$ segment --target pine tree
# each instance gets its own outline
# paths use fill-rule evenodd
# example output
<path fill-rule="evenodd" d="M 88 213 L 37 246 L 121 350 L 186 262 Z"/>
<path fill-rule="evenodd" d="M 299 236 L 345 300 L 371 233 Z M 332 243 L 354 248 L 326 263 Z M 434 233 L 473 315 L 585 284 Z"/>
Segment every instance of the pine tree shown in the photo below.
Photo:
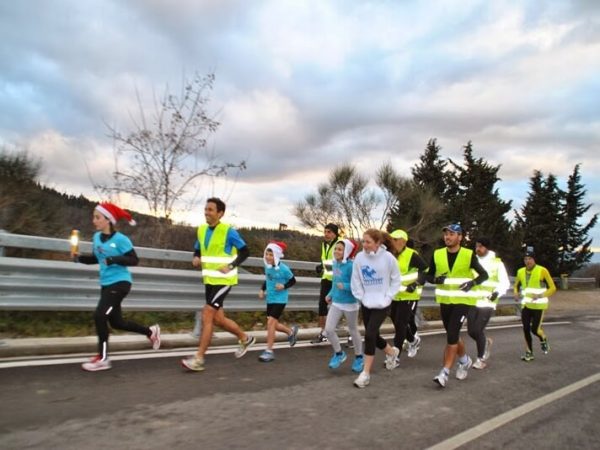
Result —
<path fill-rule="evenodd" d="M 423 155 L 420 158 L 420 163 L 416 164 L 411 170 L 414 182 L 423 188 L 427 188 L 441 200 L 445 199 L 447 186 L 446 179 L 446 169 L 447 161 L 441 159 L 439 155 L 441 148 L 437 143 L 436 138 L 432 138 L 428 142 Z"/>
<path fill-rule="evenodd" d="M 594 214 L 588 223 L 583 226 L 578 223 L 581 218 L 590 208 L 591 204 L 585 205 L 583 199 L 587 191 L 581 183 L 580 168 L 579 163 L 574 169 L 568 180 L 567 187 L 564 197 L 561 214 L 562 222 L 560 238 L 559 255 L 559 264 L 558 269 L 560 274 L 566 274 L 570 275 L 591 260 L 592 254 L 590 250 L 592 239 L 588 237 L 588 233 L 596 224 L 599 215 Z"/>
<path fill-rule="evenodd" d="M 495 186 L 500 179 L 497 174 L 501 166 L 493 166 L 481 158 L 475 158 L 473 154 L 473 146 L 470 140 L 464 148 L 464 159 L 463 166 L 449 160 L 453 169 L 447 178 L 449 182 L 448 192 L 453 194 L 446 199 L 449 222 L 458 222 L 462 225 L 466 235 L 472 243 L 478 236 L 486 236 L 491 239 L 495 249 L 505 248 L 509 238 L 510 221 L 504 216 L 511 210 L 511 201 L 506 202 L 500 198 L 498 190 Z"/>
<path fill-rule="evenodd" d="M 397 229 L 403 229 L 408 233 L 411 247 L 419 250 L 424 257 L 428 258 L 437 245 L 441 235 L 440 230 L 442 226 L 445 209 L 443 202 L 427 187 L 423 187 L 411 180 L 403 180 L 396 191 L 397 201 L 389 215 L 389 223 L 388 232 Z"/>
<path fill-rule="evenodd" d="M 516 212 L 516 223 L 517 231 L 523 238 L 523 245 L 534 246 L 536 262 L 546 267 L 552 275 L 558 275 L 558 250 L 561 226 L 560 216 L 561 212 L 561 204 L 564 193 L 558 187 L 556 178 L 552 173 L 545 179 L 540 171 L 535 170 L 530 182 L 530 189 L 527 199 L 520 212 Z"/>

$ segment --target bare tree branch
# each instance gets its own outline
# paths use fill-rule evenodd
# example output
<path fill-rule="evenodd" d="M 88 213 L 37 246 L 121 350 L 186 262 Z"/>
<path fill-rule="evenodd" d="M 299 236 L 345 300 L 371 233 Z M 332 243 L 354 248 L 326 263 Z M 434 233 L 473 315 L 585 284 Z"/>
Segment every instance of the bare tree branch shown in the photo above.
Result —
<path fill-rule="evenodd" d="M 378 177 L 377 184 L 384 193 L 385 204 L 384 212 L 379 220 L 375 219 L 375 214 L 381 204 L 381 197 L 376 190 L 369 188 L 369 179 L 358 173 L 355 167 L 349 164 L 345 164 L 335 168 L 330 174 L 328 183 L 319 185 L 316 194 L 310 194 L 294 206 L 293 214 L 306 226 L 313 229 L 322 229 L 328 222 L 334 222 L 341 226 L 347 236 L 352 237 L 358 237 L 366 228 L 383 228 L 386 221 L 388 211 L 394 203 L 392 198 L 396 188 L 393 184 L 399 178 L 390 167 L 383 166 L 379 171 L 386 176 Z M 381 184 L 385 181 L 390 185 Z"/>
<path fill-rule="evenodd" d="M 136 88 L 136 97 L 138 104 L 138 117 L 131 117 L 132 131 L 123 134 L 114 127 L 107 125 L 109 135 L 113 140 L 115 151 L 115 170 L 113 174 L 113 184 L 97 186 L 104 192 L 124 192 L 145 200 L 152 214 L 170 219 L 176 204 L 193 188 L 196 181 L 204 177 L 221 177 L 231 172 L 245 170 L 247 162 L 222 162 L 214 151 L 210 152 L 206 148 L 209 137 L 218 130 L 220 123 L 209 116 L 206 110 L 215 79 L 214 73 L 203 76 L 197 73 L 189 80 L 184 80 L 180 95 L 172 95 L 167 85 L 159 101 L 154 94 L 154 109 L 152 117 L 149 121 L 140 95 Z M 189 163 L 191 158 L 202 161 L 204 166 L 198 168 Z"/>

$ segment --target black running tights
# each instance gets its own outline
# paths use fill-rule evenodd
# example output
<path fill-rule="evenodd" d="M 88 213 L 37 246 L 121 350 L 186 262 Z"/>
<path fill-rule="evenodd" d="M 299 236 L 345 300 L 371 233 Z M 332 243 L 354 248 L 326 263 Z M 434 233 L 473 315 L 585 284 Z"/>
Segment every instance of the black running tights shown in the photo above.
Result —
<path fill-rule="evenodd" d="M 529 350 L 532 351 L 532 338 L 531 333 L 535 334 L 540 340 L 540 341 L 546 338 L 541 325 L 542 323 L 544 310 L 532 309 L 526 307 L 522 308 L 521 316 L 523 328 L 525 338 Z"/>
<path fill-rule="evenodd" d="M 374 356 L 376 347 L 382 350 L 387 346 L 387 342 L 383 339 L 379 333 L 380 327 L 387 316 L 389 312 L 389 307 L 382 309 L 370 309 L 361 304 L 362 315 L 365 328 L 365 342 L 364 355 Z"/>
<path fill-rule="evenodd" d="M 490 319 L 493 312 L 493 308 L 488 308 L 472 307 L 469 311 L 467 319 L 467 327 L 469 336 L 476 342 L 478 358 L 483 358 L 486 344 L 486 340 L 485 329 Z"/>
<path fill-rule="evenodd" d="M 124 281 L 101 287 L 101 296 L 95 312 L 94 317 L 98 339 L 98 354 L 105 360 L 108 354 L 108 345 L 109 331 L 108 324 L 115 329 L 129 331 L 145 335 L 149 337 L 152 334 L 149 328 L 130 321 L 125 321 L 122 316 L 121 303 L 131 289 L 131 283 Z"/>

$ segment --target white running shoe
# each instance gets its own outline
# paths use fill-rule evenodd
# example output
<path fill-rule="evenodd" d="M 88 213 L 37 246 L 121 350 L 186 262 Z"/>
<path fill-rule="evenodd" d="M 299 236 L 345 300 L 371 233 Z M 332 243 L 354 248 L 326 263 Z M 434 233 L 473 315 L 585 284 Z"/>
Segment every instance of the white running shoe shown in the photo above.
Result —
<path fill-rule="evenodd" d="M 87 362 L 82 364 L 82 369 L 88 371 L 96 371 L 109 370 L 112 366 L 110 360 L 107 358 L 103 361 L 100 355 L 96 355 Z"/>
<path fill-rule="evenodd" d="M 474 364 L 472 365 L 473 369 L 477 369 L 480 370 L 486 368 L 487 364 L 486 363 L 483 359 L 479 358 L 478 357 Z"/>
<path fill-rule="evenodd" d="M 198 372 L 204 370 L 204 360 L 203 358 L 199 358 L 195 356 L 190 356 L 192 357 L 181 359 L 180 361 L 181 365 L 185 368 L 189 370 Z"/>
<path fill-rule="evenodd" d="M 161 344 L 160 331 L 160 326 L 157 324 L 154 325 L 149 327 L 152 333 L 150 337 L 149 338 L 152 344 L 152 348 L 155 350 L 159 349 Z"/>
<path fill-rule="evenodd" d="M 473 364 L 472 360 L 468 355 L 467 357 L 467 362 L 463 364 L 462 365 L 459 361 L 456 372 L 456 378 L 459 380 L 463 380 L 467 378 L 469 369 Z"/>
<path fill-rule="evenodd" d="M 400 351 L 401 350 L 394 346 L 392 348 L 392 354 L 386 354 L 385 365 L 387 370 L 393 370 L 399 366 L 399 357 Z"/>
<path fill-rule="evenodd" d="M 367 372 L 362 371 L 356 379 L 355 378 L 354 385 L 358 388 L 363 388 L 370 384 L 370 376 Z"/>
<path fill-rule="evenodd" d="M 484 353 L 483 358 L 482 356 L 483 361 L 487 361 L 489 359 L 491 351 L 491 347 L 493 343 L 493 339 L 488 337 L 486 340 L 486 344 L 485 346 Z"/>
<path fill-rule="evenodd" d="M 433 381 L 437 383 L 443 388 L 445 387 L 448 381 L 449 376 L 448 375 L 445 371 L 446 370 L 442 369 L 437 376 L 433 378 Z"/>
<path fill-rule="evenodd" d="M 253 336 L 248 336 L 248 338 L 246 342 L 238 341 L 239 346 L 235 353 L 235 358 L 240 358 L 244 356 L 247 352 L 249 347 L 250 347 L 256 343 L 256 338 Z"/>
<path fill-rule="evenodd" d="M 421 338 L 417 335 L 415 335 L 415 338 L 413 342 L 408 344 L 407 356 L 410 358 L 414 358 L 416 356 L 421 344 Z"/>

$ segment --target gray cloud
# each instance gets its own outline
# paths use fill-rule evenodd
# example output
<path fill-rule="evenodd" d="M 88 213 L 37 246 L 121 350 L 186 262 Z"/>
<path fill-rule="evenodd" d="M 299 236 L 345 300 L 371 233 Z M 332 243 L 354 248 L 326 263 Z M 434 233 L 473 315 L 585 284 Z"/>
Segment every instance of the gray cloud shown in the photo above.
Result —
<path fill-rule="evenodd" d="M 83 158 L 99 179 L 110 172 L 111 152 L 105 122 L 126 132 L 137 112 L 136 89 L 147 112 L 167 85 L 176 92 L 185 73 L 216 71 L 217 80 L 209 108 L 223 124 L 209 144 L 225 160 L 248 159 L 248 170 L 238 177 L 246 192 L 231 194 L 232 201 L 269 198 L 272 181 L 291 204 L 341 162 L 357 162 L 372 173 L 380 162 L 392 160 L 406 176 L 430 138 L 437 137 L 444 157 L 461 158 L 463 144 L 472 139 L 477 155 L 502 165 L 503 190 L 515 196 L 535 168 L 566 177 L 579 162 L 592 199 L 597 199 L 600 186 L 593 175 L 600 169 L 596 155 L 600 132 L 600 9 L 595 1 L 499 2 L 374 3 L 266 1 L 250 5 L 239 0 L 216 0 L 167 2 L 162 0 L 94 1 L 57 0 L 41 2 L 2 2 L 0 11 L 0 141 L 30 146 L 46 158 L 48 182 L 74 189 L 89 190 L 89 182 L 75 170 Z"/>

